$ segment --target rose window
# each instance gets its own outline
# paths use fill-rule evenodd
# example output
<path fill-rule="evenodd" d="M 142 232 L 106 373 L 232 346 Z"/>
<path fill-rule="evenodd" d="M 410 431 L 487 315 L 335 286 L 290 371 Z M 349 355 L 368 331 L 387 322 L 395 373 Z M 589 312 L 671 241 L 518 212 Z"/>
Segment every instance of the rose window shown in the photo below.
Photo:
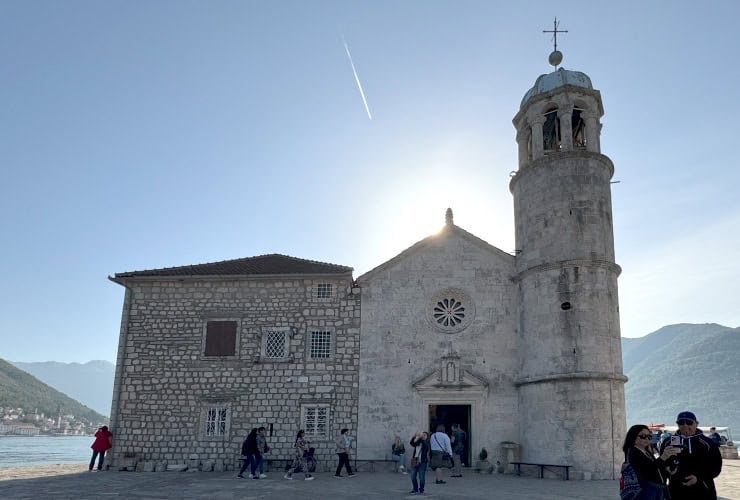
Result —
<path fill-rule="evenodd" d="M 437 323 L 446 328 L 454 327 L 462 323 L 465 317 L 465 307 L 461 302 L 454 298 L 444 298 L 438 302 L 434 308 L 433 316 Z"/>
<path fill-rule="evenodd" d="M 429 319 L 436 328 L 446 333 L 456 333 L 462 331 L 470 325 L 475 316 L 475 306 L 469 295 L 461 289 L 453 288 L 449 288 L 436 292 L 430 299 Z"/>

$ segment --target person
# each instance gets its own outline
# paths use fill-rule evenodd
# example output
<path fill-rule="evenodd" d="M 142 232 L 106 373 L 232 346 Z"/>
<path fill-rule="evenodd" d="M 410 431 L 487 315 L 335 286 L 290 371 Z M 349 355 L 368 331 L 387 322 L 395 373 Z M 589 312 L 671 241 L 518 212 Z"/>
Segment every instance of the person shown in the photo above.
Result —
<path fill-rule="evenodd" d="M 264 467 L 265 459 L 264 455 L 270 451 L 266 438 L 266 427 L 259 427 L 257 435 L 257 448 L 260 454 L 261 459 L 258 466 L 259 478 L 262 479 L 268 478 L 264 473 Z"/>
<path fill-rule="evenodd" d="M 670 438 L 671 433 L 667 430 L 664 430 L 661 435 L 660 437 L 659 444 L 659 450 L 663 442 Z"/>
<path fill-rule="evenodd" d="M 718 446 L 698 428 L 698 421 L 694 413 L 689 411 L 681 411 L 677 417 L 678 431 L 668 440 L 663 442 L 661 446 L 661 455 L 668 446 L 678 448 L 678 453 L 669 464 L 667 470 L 669 474 L 669 490 L 672 500 L 717 500 L 717 495 L 714 480 L 721 472 L 722 464 L 722 458 Z"/>
<path fill-rule="evenodd" d="M 722 439 L 719 433 L 717 432 L 716 427 L 711 427 L 710 430 L 709 438 L 719 447 L 722 443 Z"/>
<path fill-rule="evenodd" d="M 112 447 L 111 439 L 113 434 L 108 429 L 108 427 L 104 425 L 98 429 L 94 435 L 95 439 L 91 447 L 93 451 L 88 470 L 92 472 L 96 457 L 98 457 L 97 471 L 101 471 L 106 451 Z"/>
<path fill-rule="evenodd" d="M 339 462 L 335 474 L 334 478 L 341 478 L 341 470 L 344 465 L 347 472 L 348 477 L 354 477 L 355 475 L 352 470 L 349 460 L 349 455 L 351 448 L 351 439 L 348 434 L 349 429 L 345 428 L 340 430 L 340 435 L 336 440 L 336 452 L 339 458 Z"/>
<path fill-rule="evenodd" d="M 410 439 L 410 444 L 413 448 L 411 463 L 411 472 L 412 490 L 409 494 L 423 494 L 425 487 L 425 477 L 430 453 L 429 440 L 429 436 L 427 432 L 418 432 Z"/>
<path fill-rule="evenodd" d="M 679 452 L 677 448 L 667 447 L 657 460 L 652 452 L 651 438 L 652 434 L 647 426 L 638 424 L 631 427 L 627 433 L 622 448 L 625 455 L 625 461 L 631 465 L 637 476 L 642 491 L 635 500 L 660 500 L 669 499 L 665 479 L 666 475 L 665 468 L 669 460 Z"/>
<path fill-rule="evenodd" d="M 431 453 L 431 459 L 430 461 L 431 467 L 435 474 L 435 484 L 447 484 L 442 478 L 442 469 L 450 466 L 449 462 L 444 459 L 445 452 L 451 459 L 452 453 L 450 440 L 446 433 L 444 424 L 438 424 L 435 431 L 429 438 Z"/>
<path fill-rule="evenodd" d="M 659 444 L 661 432 L 659 431 L 650 429 L 651 435 L 651 451 L 654 455 L 658 453 L 659 449 Z"/>
<path fill-rule="evenodd" d="M 466 432 L 457 424 L 452 424 L 452 438 L 451 442 L 452 446 L 453 468 L 451 477 L 462 477 L 462 457 L 464 453 L 467 436 Z"/>
<path fill-rule="evenodd" d="M 294 470 L 298 468 L 302 469 L 304 473 L 304 479 L 307 481 L 316 479 L 309 473 L 304 455 L 308 449 L 309 443 L 305 438 L 305 431 L 302 429 L 298 431 L 294 445 L 295 457 L 292 465 L 288 473 L 284 475 L 284 478 L 291 480 L 293 479 L 292 475 Z"/>
<path fill-rule="evenodd" d="M 257 440 L 258 428 L 253 428 L 242 444 L 241 454 L 245 457 L 243 464 L 237 476 L 240 478 L 244 478 L 243 474 L 249 465 L 250 467 L 249 479 L 258 479 L 259 476 L 255 473 L 261 459 L 261 455 L 258 449 Z"/>
<path fill-rule="evenodd" d="M 398 464 L 397 470 L 403 474 L 408 474 L 406 470 L 405 448 L 403 443 L 399 435 L 396 435 L 393 443 L 391 448 L 392 454 L 392 460 Z"/>

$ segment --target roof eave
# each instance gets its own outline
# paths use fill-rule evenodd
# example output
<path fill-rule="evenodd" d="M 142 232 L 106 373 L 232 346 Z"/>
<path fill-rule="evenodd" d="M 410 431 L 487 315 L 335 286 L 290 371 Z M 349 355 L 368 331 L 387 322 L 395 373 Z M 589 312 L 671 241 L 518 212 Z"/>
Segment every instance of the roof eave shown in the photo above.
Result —
<path fill-rule="evenodd" d="M 109 276 L 108 279 L 123 286 L 127 286 L 130 282 L 145 282 L 168 281 L 182 282 L 183 281 L 236 281 L 259 280 L 298 279 L 304 279 L 330 277 L 342 278 L 346 277 L 352 279 L 353 268 L 348 271 L 333 273 L 302 273 L 280 274 L 254 274 L 246 275 L 242 274 L 230 275 L 179 275 L 137 276 Z"/>

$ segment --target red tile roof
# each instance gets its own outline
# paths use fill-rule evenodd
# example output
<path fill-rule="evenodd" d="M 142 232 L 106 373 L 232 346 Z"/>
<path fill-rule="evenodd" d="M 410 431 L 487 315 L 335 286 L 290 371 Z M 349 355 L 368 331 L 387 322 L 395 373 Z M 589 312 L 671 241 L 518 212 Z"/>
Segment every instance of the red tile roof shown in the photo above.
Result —
<path fill-rule="evenodd" d="M 322 274 L 342 274 L 351 273 L 353 268 L 339 265 L 309 260 L 278 254 L 268 254 L 259 256 L 209 263 L 149 270 L 119 273 L 115 274 L 115 279 L 124 278 L 153 277 L 211 276 L 285 275 Z"/>

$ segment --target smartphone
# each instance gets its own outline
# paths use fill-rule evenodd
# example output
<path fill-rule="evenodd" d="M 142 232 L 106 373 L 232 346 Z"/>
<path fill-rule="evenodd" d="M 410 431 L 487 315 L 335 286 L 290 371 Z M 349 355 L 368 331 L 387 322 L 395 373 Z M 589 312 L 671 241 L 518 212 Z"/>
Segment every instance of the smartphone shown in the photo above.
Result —
<path fill-rule="evenodd" d="M 674 447 L 682 447 L 681 438 L 681 436 L 673 435 L 671 438 L 670 445 Z"/>

